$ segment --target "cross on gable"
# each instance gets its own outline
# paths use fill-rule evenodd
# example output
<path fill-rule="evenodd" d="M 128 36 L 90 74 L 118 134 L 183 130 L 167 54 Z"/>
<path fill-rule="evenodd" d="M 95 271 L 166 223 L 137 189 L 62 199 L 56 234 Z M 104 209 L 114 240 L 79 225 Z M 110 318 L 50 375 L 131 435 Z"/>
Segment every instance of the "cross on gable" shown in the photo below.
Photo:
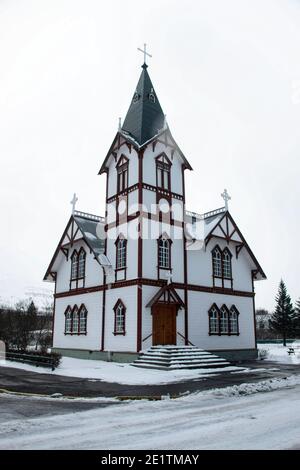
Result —
<path fill-rule="evenodd" d="M 226 210 L 228 210 L 228 201 L 232 199 L 231 198 L 228 193 L 227 189 L 224 189 L 224 191 L 221 195 L 222 198 L 224 199 L 225 205 Z"/>
<path fill-rule="evenodd" d="M 75 210 L 76 202 L 77 204 L 78 199 L 76 195 L 76 193 L 74 193 L 72 200 L 71 199 L 70 203 L 72 206 L 72 214 L 74 214 Z"/>

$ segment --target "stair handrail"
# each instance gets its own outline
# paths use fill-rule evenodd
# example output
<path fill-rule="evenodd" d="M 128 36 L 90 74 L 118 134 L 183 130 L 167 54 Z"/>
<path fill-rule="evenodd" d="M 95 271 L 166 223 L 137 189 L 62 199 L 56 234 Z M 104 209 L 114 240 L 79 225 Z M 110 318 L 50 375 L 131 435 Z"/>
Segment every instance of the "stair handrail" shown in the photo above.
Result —
<path fill-rule="evenodd" d="M 150 338 L 153 334 L 154 333 L 151 333 L 141 341 L 143 342 Z"/>
<path fill-rule="evenodd" d="M 179 332 L 177 330 L 177 333 L 180 337 L 186 341 L 187 341 L 188 344 L 192 346 L 196 346 L 184 336 Z"/>

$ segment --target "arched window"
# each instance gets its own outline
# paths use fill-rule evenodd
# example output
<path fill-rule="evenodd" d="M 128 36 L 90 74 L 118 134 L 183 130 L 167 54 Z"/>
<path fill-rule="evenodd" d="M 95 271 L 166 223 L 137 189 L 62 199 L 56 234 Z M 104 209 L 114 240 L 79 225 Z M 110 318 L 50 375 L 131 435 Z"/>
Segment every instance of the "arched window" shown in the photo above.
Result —
<path fill-rule="evenodd" d="M 71 280 L 76 280 L 78 277 L 78 255 L 77 250 L 74 250 L 72 255 L 71 258 Z"/>
<path fill-rule="evenodd" d="M 209 334 L 219 334 L 219 311 L 216 305 L 214 304 L 210 309 L 208 313 L 209 313 Z"/>
<path fill-rule="evenodd" d="M 234 305 L 230 308 L 229 315 L 229 319 L 230 333 L 234 335 L 234 334 L 238 335 L 239 333 L 239 328 L 238 319 L 239 313 L 236 307 Z"/>
<path fill-rule="evenodd" d="M 76 304 L 73 308 L 72 315 L 72 334 L 78 334 L 79 332 L 79 317 L 78 308 Z"/>
<path fill-rule="evenodd" d="M 87 330 L 87 310 L 84 304 L 82 304 L 79 311 L 79 334 L 86 334 Z"/>
<path fill-rule="evenodd" d="M 217 245 L 212 251 L 213 272 L 213 276 L 218 277 L 222 277 L 222 253 L 219 247 Z"/>
<path fill-rule="evenodd" d="M 126 267 L 127 259 L 126 261 L 127 255 L 127 240 L 122 237 L 119 237 L 116 242 L 116 269 L 125 269 Z"/>
<path fill-rule="evenodd" d="M 72 330 L 72 311 L 70 306 L 68 306 L 65 312 L 65 334 L 71 334 Z"/>
<path fill-rule="evenodd" d="M 170 175 L 171 163 L 165 154 L 163 154 L 156 158 L 157 185 L 157 187 L 166 190 L 170 190 Z"/>
<path fill-rule="evenodd" d="M 125 335 L 125 324 L 126 308 L 121 299 L 119 299 L 116 304 L 114 308 L 115 317 L 114 322 L 114 334 L 117 335 Z"/>
<path fill-rule="evenodd" d="M 78 259 L 78 278 L 84 278 L 85 276 L 85 269 L 86 253 L 84 249 L 82 247 L 79 252 Z"/>
<path fill-rule="evenodd" d="M 170 255 L 170 250 L 171 240 L 163 237 L 161 237 L 158 241 L 158 267 L 164 269 L 169 269 L 171 268 Z"/>
<path fill-rule="evenodd" d="M 231 259 L 232 256 L 228 248 L 225 248 L 223 251 L 223 277 L 227 279 L 231 279 L 232 278 Z"/>
<path fill-rule="evenodd" d="M 117 193 L 124 191 L 128 186 L 128 172 L 129 160 L 123 155 L 122 155 L 119 160 L 116 166 L 117 170 Z"/>
<path fill-rule="evenodd" d="M 220 310 L 220 334 L 228 334 L 229 332 L 229 313 L 227 307 L 224 305 L 223 305 Z"/>

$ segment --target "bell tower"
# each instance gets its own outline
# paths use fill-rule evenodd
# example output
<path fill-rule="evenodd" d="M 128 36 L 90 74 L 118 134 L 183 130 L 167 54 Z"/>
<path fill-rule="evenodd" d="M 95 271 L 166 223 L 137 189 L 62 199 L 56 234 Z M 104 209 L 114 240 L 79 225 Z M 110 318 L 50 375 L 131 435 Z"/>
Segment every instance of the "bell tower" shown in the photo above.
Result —
<path fill-rule="evenodd" d="M 142 71 L 132 97 L 124 122 L 119 128 L 99 173 L 107 173 L 106 204 L 106 254 L 114 270 L 114 277 L 111 281 L 121 287 L 135 282 L 137 287 L 136 309 L 137 319 L 137 351 L 142 348 L 142 320 L 147 301 L 146 286 L 160 287 L 168 283 L 176 283 L 187 284 L 187 265 L 184 228 L 185 201 L 184 170 L 192 168 L 176 143 L 171 133 L 154 87 L 148 72 L 148 67 L 144 61 Z"/>

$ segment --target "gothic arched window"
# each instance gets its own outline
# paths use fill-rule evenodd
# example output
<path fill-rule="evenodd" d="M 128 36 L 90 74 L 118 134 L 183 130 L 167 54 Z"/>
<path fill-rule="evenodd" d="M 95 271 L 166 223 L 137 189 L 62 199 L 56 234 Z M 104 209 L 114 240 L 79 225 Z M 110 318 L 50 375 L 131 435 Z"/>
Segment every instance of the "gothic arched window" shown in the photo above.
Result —
<path fill-rule="evenodd" d="M 79 311 L 79 334 L 86 334 L 87 330 L 87 310 L 84 304 L 82 304 Z"/>
<path fill-rule="evenodd" d="M 85 276 L 85 267 L 86 253 L 84 249 L 82 247 L 79 252 L 78 259 L 78 278 L 84 278 Z"/>
<path fill-rule="evenodd" d="M 116 166 L 117 172 L 117 193 L 119 193 L 123 191 L 128 188 L 128 172 L 129 160 L 123 155 L 122 155 L 119 160 Z"/>
<path fill-rule="evenodd" d="M 157 183 L 157 187 L 166 190 L 170 190 L 171 183 L 170 181 L 170 177 L 171 163 L 165 154 L 162 154 L 156 158 L 156 163 Z"/>
<path fill-rule="evenodd" d="M 229 332 L 229 312 L 227 307 L 225 306 L 227 305 L 223 305 L 220 310 L 220 334 L 228 334 Z"/>
<path fill-rule="evenodd" d="M 74 250 L 72 255 L 71 258 L 71 280 L 76 280 L 78 277 L 78 254 L 77 250 Z"/>
<path fill-rule="evenodd" d="M 121 237 L 119 237 L 116 242 L 116 269 L 125 269 L 126 267 L 127 259 L 126 261 L 127 255 L 127 240 Z"/>
<path fill-rule="evenodd" d="M 171 269 L 171 240 L 165 237 L 161 237 L 158 241 L 158 267 L 164 269 Z"/>
<path fill-rule="evenodd" d="M 223 264 L 223 277 L 227 279 L 231 279 L 232 277 L 231 258 L 232 256 L 228 248 L 225 248 L 223 251 L 223 260 L 222 258 Z"/>
<path fill-rule="evenodd" d="M 212 251 L 213 272 L 213 276 L 218 277 L 222 277 L 222 253 L 219 247 L 217 245 Z"/>
<path fill-rule="evenodd" d="M 79 332 L 79 314 L 77 305 L 76 304 L 73 308 L 72 315 L 72 334 L 78 334 Z"/>
<path fill-rule="evenodd" d="M 65 334 L 71 334 L 72 332 L 72 311 L 70 306 L 68 306 L 65 312 Z"/>
<path fill-rule="evenodd" d="M 239 313 L 237 309 L 233 304 L 229 312 L 229 321 L 230 333 L 234 335 L 234 334 L 238 335 L 239 333 L 239 326 L 238 319 Z"/>
<path fill-rule="evenodd" d="M 125 326 L 126 312 L 126 308 L 121 299 L 118 299 L 118 300 L 114 307 L 114 312 L 115 316 L 114 321 L 114 334 L 117 335 L 125 335 Z"/>
<path fill-rule="evenodd" d="M 81 279 L 84 281 L 85 276 L 86 254 L 86 253 L 83 247 L 82 247 L 78 253 L 77 250 L 74 250 L 71 257 L 71 278 L 70 287 L 74 287 L 74 283 L 72 283 L 72 281 L 76 281 L 76 287 L 78 287 L 78 280 Z"/>
<path fill-rule="evenodd" d="M 214 304 L 213 304 L 208 313 L 209 315 L 209 334 L 219 334 L 219 311 L 218 307 Z"/>

